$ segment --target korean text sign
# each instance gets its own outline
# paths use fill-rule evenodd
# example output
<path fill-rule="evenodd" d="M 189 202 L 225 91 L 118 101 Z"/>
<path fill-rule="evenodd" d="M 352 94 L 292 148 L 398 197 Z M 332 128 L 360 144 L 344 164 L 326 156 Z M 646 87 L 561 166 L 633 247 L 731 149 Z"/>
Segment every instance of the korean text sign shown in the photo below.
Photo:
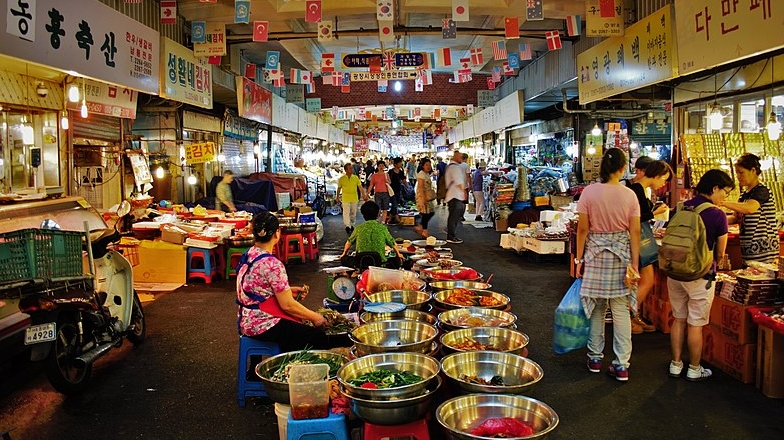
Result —
<path fill-rule="evenodd" d="M 236 76 L 236 82 L 239 116 L 248 119 L 268 124 L 272 124 L 272 95 L 269 90 L 254 82 L 244 77 Z"/>
<path fill-rule="evenodd" d="M 672 25 L 672 10 L 669 4 L 627 28 L 624 36 L 609 38 L 577 55 L 578 84 L 580 104 L 585 104 L 673 78 L 678 75 L 677 60 Z"/>
<path fill-rule="evenodd" d="M 0 38 L 0 53 L 14 57 L 31 61 L 62 70 L 70 71 L 99 80 L 124 86 L 140 91 L 157 95 L 159 87 L 159 36 L 158 32 L 111 8 L 93 0 L 0 0 L 0 31 L 4 32 Z"/>
<path fill-rule="evenodd" d="M 161 69 L 161 85 L 160 96 L 166 98 L 204 108 L 212 108 L 212 89 L 211 66 L 202 59 L 196 58 L 191 50 L 167 38 L 161 38 L 161 58 L 164 64 Z"/>
<path fill-rule="evenodd" d="M 782 35 L 784 16 L 784 3 L 780 0 L 690 0 L 675 2 L 675 16 L 680 69 L 682 75 L 713 67 L 725 63 L 779 48 L 784 47 L 784 39 Z"/>
<path fill-rule="evenodd" d="M 216 152 L 216 148 L 214 142 L 205 142 L 203 143 L 196 143 L 185 146 L 185 155 L 186 163 L 190 165 L 209 162 L 215 160 Z"/>

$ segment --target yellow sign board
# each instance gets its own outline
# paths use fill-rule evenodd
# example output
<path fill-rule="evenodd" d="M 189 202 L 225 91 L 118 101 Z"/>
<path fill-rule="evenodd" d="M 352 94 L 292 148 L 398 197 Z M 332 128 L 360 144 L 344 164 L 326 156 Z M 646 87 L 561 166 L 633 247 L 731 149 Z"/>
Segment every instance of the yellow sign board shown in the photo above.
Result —
<path fill-rule="evenodd" d="M 350 82 L 363 81 L 395 80 L 412 80 L 416 79 L 418 75 L 417 71 L 411 70 L 390 70 L 392 71 L 370 72 L 350 72 Z"/>
<path fill-rule="evenodd" d="M 606 10 L 604 14 L 600 5 L 600 0 L 586 0 L 586 26 L 585 35 L 591 37 L 615 37 L 624 35 L 624 21 L 622 11 L 622 0 L 608 0 L 613 2 L 612 14 L 608 14 Z"/>
<path fill-rule="evenodd" d="M 190 165 L 209 162 L 215 160 L 216 152 L 216 147 L 214 142 L 205 142 L 203 143 L 196 143 L 185 146 L 185 157 L 186 163 Z"/>
<path fill-rule="evenodd" d="M 784 39 L 782 35 L 784 15 L 784 3 L 780 0 L 750 0 L 744 1 L 690 0 L 675 2 L 675 12 L 680 74 L 687 74 L 765 52 L 784 47 Z"/>
<path fill-rule="evenodd" d="M 577 55 L 578 82 L 580 103 L 585 104 L 670 79 L 678 75 L 677 58 L 672 23 L 672 8 L 668 5 L 627 28 L 624 36 L 606 39 L 597 45 Z"/>
<path fill-rule="evenodd" d="M 202 58 L 196 58 L 191 50 L 167 38 L 161 37 L 161 56 L 162 64 L 160 70 L 160 96 L 166 98 L 204 108 L 211 109 L 213 100 L 212 89 L 211 66 Z"/>
<path fill-rule="evenodd" d="M 225 24 L 221 22 L 207 22 L 205 32 L 206 35 L 204 43 L 193 43 L 193 55 L 197 57 L 222 56 L 227 55 L 226 44 L 226 35 Z"/>

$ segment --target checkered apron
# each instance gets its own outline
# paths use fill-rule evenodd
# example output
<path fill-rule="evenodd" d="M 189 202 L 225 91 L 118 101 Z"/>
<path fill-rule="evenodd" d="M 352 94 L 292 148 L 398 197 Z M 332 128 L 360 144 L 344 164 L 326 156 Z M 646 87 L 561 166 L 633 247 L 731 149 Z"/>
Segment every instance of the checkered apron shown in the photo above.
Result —
<path fill-rule="evenodd" d="M 586 313 L 589 318 L 596 304 L 596 299 L 600 298 L 604 299 L 622 297 L 630 294 L 631 307 L 636 311 L 636 297 L 630 289 L 625 286 L 624 281 L 627 267 L 630 263 L 630 243 L 628 231 L 607 233 L 589 233 L 585 246 L 584 258 L 585 260 L 583 278 L 580 295 Z"/>

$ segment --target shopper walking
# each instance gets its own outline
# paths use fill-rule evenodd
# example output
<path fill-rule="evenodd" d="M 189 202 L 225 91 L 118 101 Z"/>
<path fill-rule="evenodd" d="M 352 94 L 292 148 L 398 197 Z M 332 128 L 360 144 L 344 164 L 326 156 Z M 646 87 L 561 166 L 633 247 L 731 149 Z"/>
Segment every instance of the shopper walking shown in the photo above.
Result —
<path fill-rule="evenodd" d="M 471 181 L 471 189 L 474 197 L 475 215 L 476 213 L 475 221 L 482 221 L 485 210 L 485 199 L 483 190 L 484 172 L 485 167 L 484 163 L 479 163 L 473 173 Z"/>
<path fill-rule="evenodd" d="M 433 188 L 433 184 L 431 175 L 433 170 L 431 160 L 427 157 L 420 159 L 418 168 L 417 179 L 415 189 L 416 196 L 415 196 L 417 208 L 420 214 L 420 225 L 414 226 L 414 231 L 424 239 L 430 235 L 428 229 L 429 222 L 435 214 L 435 206 L 436 192 Z"/>
<path fill-rule="evenodd" d="M 342 205 L 343 224 L 348 235 L 353 231 L 356 224 L 357 210 L 360 195 L 364 201 L 368 199 L 359 178 L 353 173 L 353 166 L 350 162 L 344 165 L 345 174 L 338 179 L 336 197 L 336 201 Z"/>
<path fill-rule="evenodd" d="M 726 214 L 715 205 L 702 210 L 699 214 L 705 226 L 705 232 L 708 248 L 712 250 L 714 259 L 712 269 L 705 278 L 692 281 L 678 281 L 668 277 L 667 286 L 674 319 L 670 334 L 672 358 L 669 367 L 669 376 L 680 377 L 684 366 L 682 357 L 683 345 L 686 344 L 689 357 L 689 367 L 686 373 L 686 379 L 692 381 L 704 380 L 712 375 L 712 371 L 701 366 L 701 356 L 703 344 L 703 335 L 702 328 L 709 323 L 709 317 L 715 289 L 715 283 L 711 281 L 715 276 L 718 261 L 725 257 L 728 228 Z M 721 205 L 734 187 L 734 183 L 728 174 L 718 169 L 712 169 L 703 174 L 696 187 L 697 195 L 683 203 L 685 207 L 695 208 L 706 203 Z"/>
<path fill-rule="evenodd" d="M 236 212 L 236 208 L 233 202 L 233 195 L 230 186 L 234 179 L 233 171 L 229 170 L 225 170 L 222 176 L 222 180 L 216 185 L 216 202 L 215 200 L 216 209 L 226 212 Z"/>
<path fill-rule="evenodd" d="M 463 157 L 459 151 L 455 151 L 450 162 L 445 171 L 446 199 L 448 208 L 447 231 L 447 242 L 455 244 L 463 243 L 463 240 L 457 237 L 456 230 L 461 221 L 465 211 L 465 206 L 467 199 L 467 192 L 466 177 L 465 173 L 460 165 L 462 163 Z"/>
<path fill-rule="evenodd" d="M 591 373 L 601 372 L 605 337 L 605 316 L 608 303 L 612 312 L 613 326 L 613 350 L 616 356 L 607 372 L 620 381 L 627 381 L 629 377 L 628 370 L 632 349 L 629 307 L 636 308 L 632 291 L 625 282 L 627 272 L 638 273 L 640 234 L 640 209 L 634 192 L 620 183 L 627 165 L 626 155 L 621 149 L 611 148 L 604 153 L 600 167 L 600 183 L 590 185 L 583 191 L 578 204 L 578 221 L 575 269 L 577 276 L 583 278 L 580 294 L 586 314 L 591 322 L 588 343 L 588 368 Z"/>
<path fill-rule="evenodd" d="M 410 187 L 414 188 L 417 182 L 418 164 L 415 156 L 411 155 L 408 160 L 406 164 L 406 176 L 408 180 Z"/>
<path fill-rule="evenodd" d="M 445 200 L 446 194 L 446 182 L 445 177 L 447 164 L 444 162 L 442 157 L 438 156 L 436 166 L 437 188 L 437 206 L 445 206 L 446 204 Z"/>
<path fill-rule="evenodd" d="M 380 210 L 380 215 L 379 220 L 382 224 L 386 224 L 387 214 L 390 205 L 389 180 L 389 176 L 386 172 L 386 165 L 383 160 L 379 160 L 376 165 L 376 171 L 370 176 L 368 191 L 373 195 L 374 199 Z"/>
<path fill-rule="evenodd" d="M 391 211 L 390 209 L 391 218 L 388 224 L 398 224 L 399 220 L 399 216 L 398 209 L 404 202 L 403 194 L 405 190 L 410 192 L 409 186 L 403 166 L 403 160 L 401 157 L 397 157 L 392 160 L 393 166 L 388 172 L 390 185 L 394 193 L 395 194 L 390 194 L 391 204 Z"/>

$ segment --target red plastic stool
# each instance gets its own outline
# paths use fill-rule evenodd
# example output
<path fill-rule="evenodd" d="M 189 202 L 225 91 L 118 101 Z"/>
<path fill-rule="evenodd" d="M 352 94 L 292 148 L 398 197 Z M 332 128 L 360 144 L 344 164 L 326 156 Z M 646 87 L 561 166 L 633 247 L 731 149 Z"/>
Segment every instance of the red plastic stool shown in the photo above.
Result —
<path fill-rule="evenodd" d="M 213 277 L 219 276 L 217 264 L 218 264 L 216 249 L 209 249 L 189 247 L 187 253 L 187 278 L 201 278 L 208 284 L 212 282 Z"/>
<path fill-rule="evenodd" d="M 302 234 L 286 234 L 282 236 L 282 243 L 279 243 L 281 254 L 281 260 L 286 264 L 292 259 L 298 258 L 301 262 L 305 262 L 305 252 L 304 239 Z"/>
<path fill-rule="evenodd" d="M 315 231 L 311 233 L 303 234 L 304 240 L 305 255 L 308 260 L 313 261 L 318 261 L 319 251 L 317 233 Z"/>
<path fill-rule="evenodd" d="M 385 426 L 372 424 L 367 422 L 364 423 L 364 431 L 363 440 L 380 440 L 386 438 L 412 438 L 416 440 L 430 440 L 427 422 L 424 418 L 404 425 Z"/>

